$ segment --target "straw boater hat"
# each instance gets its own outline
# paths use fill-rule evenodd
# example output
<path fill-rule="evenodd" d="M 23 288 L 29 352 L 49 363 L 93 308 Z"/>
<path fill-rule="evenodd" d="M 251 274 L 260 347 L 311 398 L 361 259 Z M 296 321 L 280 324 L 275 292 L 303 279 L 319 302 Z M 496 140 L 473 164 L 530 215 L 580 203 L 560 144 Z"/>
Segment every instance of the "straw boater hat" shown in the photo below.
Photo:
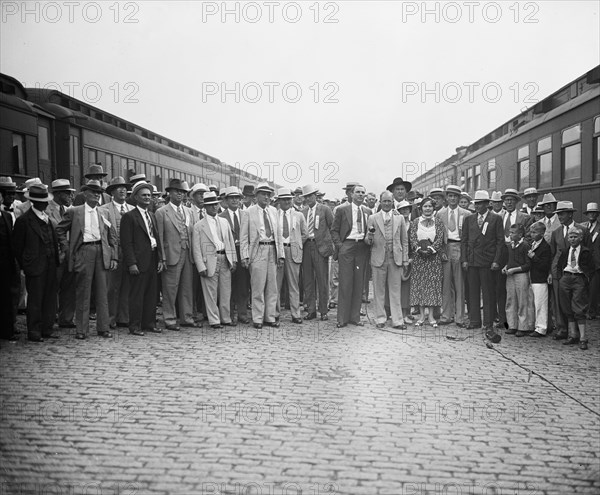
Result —
<path fill-rule="evenodd" d="M 138 181 L 133 185 L 132 190 L 132 196 L 135 196 L 139 191 L 143 189 L 148 189 L 151 193 L 155 192 L 153 190 L 153 186 L 150 184 L 144 181 Z"/>
<path fill-rule="evenodd" d="M 343 190 L 347 191 L 351 189 L 357 185 L 359 185 L 359 183 L 355 181 L 350 181 L 352 182 L 347 182 L 345 188 L 344 186 Z"/>
<path fill-rule="evenodd" d="M 48 186 L 44 184 L 40 183 L 35 183 L 30 186 L 28 191 L 25 192 L 25 198 L 30 201 L 35 202 L 48 202 L 53 199 L 53 195 L 48 192 Z"/>
<path fill-rule="evenodd" d="M 447 185 L 445 190 L 446 194 L 451 193 L 452 193 L 456 194 L 460 196 L 462 192 L 459 186 L 455 185 Z"/>
<path fill-rule="evenodd" d="M 118 176 L 111 179 L 111 180 L 106 188 L 106 193 L 112 196 L 112 192 L 115 188 L 119 187 L 123 187 L 128 188 L 130 185 L 125 180 L 122 176 Z"/>
<path fill-rule="evenodd" d="M 242 195 L 242 194 L 238 187 L 234 186 L 232 186 L 228 188 L 228 189 L 225 196 L 227 198 L 240 197 L 241 199 Z"/>
<path fill-rule="evenodd" d="M 298 186 L 298 187 L 295 188 L 293 192 L 294 195 L 301 195 L 302 193 L 302 188 Z"/>
<path fill-rule="evenodd" d="M 198 184 L 194 184 L 194 185 L 188 193 L 189 196 L 192 197 L 197 193 L 199 193 L 199 192 L 203 194 L 210 191 L 209 190 L 208 188 L 205 184 L 201 183 L 196 183 Z"/>
<path fill-rule="evenodd" d="M 490 200 L 489 193 L 485 190 L 479 190 L 475 192 L 475 196 L 473 200 L 472 199 L 473 203 L 481 202 Z"/>
<path fill-rule="evenodd" d="M 542 200 L 539 204 L 543 206 L 543 205 L 548 204 L 554 203 L 558 203 L 558 201 L 557 201 L 552 193 L 545 193 Z"/>
<path fill-rule="evenodd" d="M 405 181 L 400 177 L 396 177 L 390 185 L 388 185 L 386 189 L 391 192 L 393 192 L 394 188 L 398 185 L 404 185 L 405 189 L 407 193 L 412 189 L 412 183 L 407 181 Z"/>
<path fill-rule="evenodd" d="M 434 195 L 445 196 L 445 194 L 442 188 L 439 188 L 435 187 L 437 188 L 432 188 L 429 193 L 429 197 L 433 197 Z"/>
<path fill-rule="evenodd" d="M 71 187 L 70 181 L 67 179 L 58 179 L 53 181 L 51 185 L 52 191 L 54 193 L 63 191 L 70 192 L 75 192 L 76 190 L 75 189 Z"/>
<path fill-rule="evenodd" d="M 493 191 L 490 200 L 492 202 L 499 202 L 503 201 L 502 196 L 502 192 L 500 191 Z"/>
<path fill-rule="evenodd" d="M 89 180 L 81 189 L 82 192 L 88 190 L 90 190 L 98 193 L 102 193 L 105 191 L 102 185 L 101 181 L 100 181 L 93 179 L 94 180 Z"/>
<path fill-rule="evenodd" d="M 278 197 L 278 199 L 291 199 L 294 197 L 290 189 L 288 188 L 281 188 L 277 191 Z"/>
<path fill-rule="evenodd" d="M 462 192 L 461 195 L 461 197 L 467 199 L 470 203 L 472 200 L 472 199 L 470 195 L 466 192 Z"/>
<path fill-rule="evenodd" d="M 136 182 L 143 181 L 147 181 L 146 175 L 143 173 L 139 174 L 137 174 L 132 176 L 130 179 L 131 184 L 135 184 Z"/>
<path fill-rule="evenodd" d="M 178 190 L 187 193 L 189 189 L 189 186 L 188 186 L 179 179 L 177 178 L 172 178 L 171 180 L 170 178 L 169 186 L 165 188 L 165 191 L 176 190 Z"/>
<path fill-rule="evenodd" d="M 255 193 L 262 192 L 266 192 L 270 194 L 271 194 L 275 191 L 274 190 L 268 183 L 264 182 L 258 184 L 255 190 Z"/>
<path fill-rule="evenodd" d="M 509 197 L 513 197 L 518 201 L 522 200 L 517 190 L 516 189 L 508 188 L 501 197 L 502 199 L 503 200 Z"/>
<path fill-rule="evenodd" d="M 304 197 L 308 196 L 312 194 L 316 194 L 318 191 L 318 189 L 315 184 L 309 184 L 302 187 L 302 192 L 301 196 Z"/>
<path fill-rule="evenodd" d="M 11 177 L 7 176 L 2 176 L 4 177 L 0 177 L 0 189 L 5 190 L 16 191 L 17 185 L 17 184 L 13 182 Z"/>
<path fill-rule="evenodd" d="M 586 214 L 590 212 L 595 212 L 600 213 L 599 204 L 594 202 L 592 202 L 587 204 L 586 209 L 584 212 L 584 214 Z"/>
<path fill-rule="evenodd" d="M 570 201 L 559 201 L 557 205 L 557 207 L 555 213 L 566 212 L 576 212 L 577 210 L 573 207 L 573 203 Z"/>
<path fill-rule="evenodd" d="M 88 171 L 84 176 L 86 178 L 90 178 L 90 176 L 97 176 L 95 175 L 107 176 L 108 174 L 103 171 L 103 169 L 102 165 L 98 164 L 93 164 L 89 166 Z"/>
<path fill-rule="evenodd" d="M 538 196 L 538 192 L 536 188 L 534 187 L 529 187 L 531 188 L 526 188 L 523 193 L 523 197 L 534 196 Z"/>
<path fill-rule="evenodd" d="M 210 192 L 205 192 L 203 196 L 205 206 L 215 205 L 219 204 L 219 199 L 214 191 L 208 191 Z"/>
<path fill-rule="evenodd" d="M 25 181 L 24 186 L 24 190 L 28 190 L 33 184 L 42 184 L 42 182 L 39 177 L 38 179 L 37 177 L 35 178 L 31 178 Z"/>

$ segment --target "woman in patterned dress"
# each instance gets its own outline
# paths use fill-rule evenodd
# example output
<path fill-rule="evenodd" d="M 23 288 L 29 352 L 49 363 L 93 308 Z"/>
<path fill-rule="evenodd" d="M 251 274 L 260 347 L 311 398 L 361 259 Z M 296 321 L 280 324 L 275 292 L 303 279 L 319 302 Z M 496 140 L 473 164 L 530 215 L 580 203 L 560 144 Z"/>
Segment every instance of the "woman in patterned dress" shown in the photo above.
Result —
<path fill-rule="evenodd" d="M 412 262 L 412 268 L 410 294 L 410 304 L 420 306 L 420 319 L 414 325 L 421 326 L 424 322 L 427 311 L 429 323 L 435 328 L 437 324 L 433 315 L 434 306 L 442 306 L 442 267 L 444 248 L 444 227 L 441 220 L 433 216 L 434 210 L 433 198 L 427 197 L 420 204 L 422 215 L 411 222 L 409 230 L 409 240 L 413 257 Z"/>

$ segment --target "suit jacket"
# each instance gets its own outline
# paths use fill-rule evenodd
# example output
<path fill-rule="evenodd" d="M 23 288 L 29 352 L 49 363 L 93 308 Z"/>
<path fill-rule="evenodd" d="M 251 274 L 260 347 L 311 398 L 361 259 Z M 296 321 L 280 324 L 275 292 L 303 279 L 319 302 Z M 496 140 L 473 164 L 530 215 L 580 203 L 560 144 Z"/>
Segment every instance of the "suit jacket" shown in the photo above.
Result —
<path fill-rule="evenodd" d="M 31 208 L 31 202 L 28 200 L 13 205 L 13 209 L 15 217 L 16 218 L 20 217 L 21 216 Z"/>
<path fill-rule="evenodd" d="M 368 234 L 364 241 L 371 246 L 371 257 L 370 261 L 372 266 L 378 267 L 382 266 L 385 260 L 386 242 L 385 236 L 384 213 L 382 210 L 369 217 L 367 224 L 368 233 L 375 228 L 372 239 Z M 392 214 L 392 246 L 394 261 L 397 266 L 401 266 L 405 263 L 408 263 L 409 256 L 408 241 L 408 231 L 404 217 L 395 210 L 391 210 Z"/>
<path fill-rule="evenodd" d="M 15 259 L 13 245 L 13 220 L 9 212 L 0 211 L 0 238 L 2 241 L 0 244 L 0 273 L 3 273 L 3 277 L 7 277 L 2 282 L 6 284 L 10 284 L 11 278 L 15 272 Z"/>
<path fill-rule="evenodd" d="M 590 230 L 591 224 L 589 221 L 582 224 L 587 228 L 589 232 L 590 238 L 590 248 L 592 252 L 596 270 L 600 270 L 600 222 L 597 220 L 593 230 Z"/>
<path fill-rule="evenodd" d="M 192 205 L 189 209 L 189 210 L 191 214 L 192 227 L 193 226 L 205 216 L 205 213 L 203 209 L 199 211 L 197 211 L 197 207 L 194 206 L 196 205 Z"/>
<path fill-rule="evenodd" d="M 99 211 L 101 215 L 107 218 L 114 228 L 118 235 L 116 237 L 116 243 L 119 261 L 123 259 L 121 246 L 120 245 L 120 225 L 123 216 L 120 211 L 115 205 L 111 199 L 111 202 L 104 205 L 98 207 L 98 211 Z M 126 212 L 132 209 L 131 205 L 126 204 L 124 205 Z M 119 227 L 117 230 L 117 225 Z"/>
<path fill-rule="evenodd" d="M 545 223 L 546 227 L 546 231 L 544 235 L 544 239 L 545 239 L 547 243 L 551 244 L 551 240 L 552 232 L 562 226 L 561 225 L 560 222 L 558 218 L 558 215 L 554 214 L 551 218 L 550 225 L 549 227 L 545 222 L 546 218 L 545 216 L 543 220 L 541 220 Z"/>
<path fill-rule="evenodd" d="M 303 254 L 303 246 L 307 236 L 307 227 L 304 215 L 293 208 L 290 208 L 291 225 L 289 225 L 289 236 L 292 261 L 298 264 L 302 262 Z M 282 238 L 283 240 L 283 222 L 280 216 L 280 221 Z M 279 215 L 281 215 L 283 211 L 279 211 Z"/>
<path fill-rule="evenodd" d="M 80 255 L 80 249 L 83 243 L 83 233 L 85 225 L 85 205 L 81 205 L 67 210 L 63 219 L 58 226 L 56 230 L 63 253 L 67 253 L 68 265 L 68 271 L 78 271 L 84 261 Z M 110 269 L 111 260 L 118 260 L 118 244 L 115 227 L 97 210 L 101 240 L 103 263 L 105 270 Z"/>
<path fill-rule="evenodd" d="M 459 238 L 462 239 L 462 231 L 464 223 L 464 219 L 471 214 L 469 211 L 459 206 L 458 205 L 456 209 L 457 217 L 455 219 L 458 230 Z M 443 207 L 437 212 L 435 216 L 441 220 L 444 225 L 445 229 L 445 239 L 447 239 L 447 234 L 449 218 L 450 208 L 448 207 Z"/>
<path fill-rule="evenodd" d="M 525 231 L 525 234 L 527 234 L 529 226 L 533 223 L 534 219 L 530 216 L 525 213 L 517 210 L 516 213 L 516 220 L 515 224 L 522 225 Z M 503 231 L 504 233 L 505 221 L 509 211 L 503 210 L 501 214 L 502 218 Z M 506 235 L 505 237 L 505 242 L 510 242 L 510 240 L 506 241 Z"/>
<path fill-rule="evenodd" d="M 13 233 L 13 245 L 15 256 L 21 268 L 25 273 L 25 275 L 30 277 L 39 276 L 48 269 L 46 249 L 41 228 L 36 214 L 30 208 L 16 220 Z M 48 225 L 50 226 L 52 235 L 52 240 L 54 247 L 56 265 L 58 266 L 59 262 L 59 250 L 57 234 L 53 222 L 49 221 Z"/>
<path fill-rule="evenodd" d="M 577 261 L 580 269 L 588 280 L 591 278 L 591 274 L 596 270 L 593 257 L 591 250 L 582 244 Z M 557 254 L 558 261 L 557 262 L 557 280 L 562 277 L 564 269 L 567 265 L 570 246 L 565 251 L 561 248 Z"/>
<path fill-rule="evenodd" d="M 538 284 L 547 282 L 552 260 L 551 250 L 549 245 L 543 238 L 540 243 L 535 249 L 533 258 L 530 258 L 531 263 L 530 270 L 530 277 L 531 283 L 535 283 Z"/>
<path fill-rule="evenodd" d="M 505 247 L 502 219 L 498 214 L 488 211 L 487 215 L 481 229 L 478 224 L 478 213 L 476 213 L 466 216 L 463 225 L 461 241 L 461 262 L 468 262 L 470 266 L 484 268 L 490 268 L 492 263 L 496 263 L 500 266 L 502 252 Z"/>
<path fill-rule="evenodd" d="M 150 270 L 157 270 L 158 266 L 150 266 L 153 259 L 150 239 L 145 222 L 139 210 L 136 207 L 122 216 L 120 230 L 120 243 L 123 253 L 123 259 L 128 269 L 135 264 L 141 273 Z M 163 253 L 160 244 L 156 220 L 152 212 L 148 212 L 151 219 L 152 225 L 153 235 L 157 243 L 156 249 L 158 253 Z M 157 262 L 162 260 L 161 255 L 157 256 Z"/>
<path fill-rule="evenodd" d="M 179 262 L 181 255 L 181 235 L 177 218 L 176 213 L 171 205 L 167 205 L 158 209 L 155 214 L 162 250 L 162 259 L 166 259 L 167 265 L 175 265 Z M 185 223 L 187 227 L 189 244 L 191 244 L 192 225 L 192 217 L 191 213 L 187 207 L 180 205 L 185 218 Z M 192 259 L 191 250 L 188 250 L 188 256 Z"/>
<path fill-rule="evenodd" d="M 217 259 L 217 249 L 209 226 L 208 219 L 205 217 L 195 224 L 193 228 L 192 238 L 194 262 L 198 272 L 207 271 L 207 276 L 211 277 L 216 273 Z M 225 254 L 230 266 L 235 266 L 237 261 L 237 257 L 233 235 L 228 223 L 225 219 L 218 215 L 215 217 L 220 226 L 225 247 Z"/>
<path fill-rule="evenodd" d="M 239 238 L 237 239 L 235 238 L 234 227 L 234 223 L 231 219 L 229 210 L 226 210 L 219 214 L 220 217 L 226 219 L 228 223 L 232 233 L 236 245 L 239 246 Z M 238 208 L 239 223 L 240 235 L 241 237 L 241 228 L 242 220 L 247 214 L 247 210 L 243 210 L 240 208 Z"/>
<path fill-rule="evenodd" d="M 46 212 L 50 218 L 54 223 L 56 227 L 62 220 L 62 216 L 60 212 L 60 205 L 53 200 L 51 200 L 48 204 Z M 66 209 L 69 207 L 65 207 L 65 211 Z"/>
<path fill-rule="evenodd" d="M 352 221 L 352 203 L 346 203 L 337 207 L 331 231 L 331 236 L 338 252 L 342 244 L 351 232 L 353 224 Z M 362 224 L 364 226 L 368 225 L 368 221 L 370 214 L 368 209 L 362 207 L 362 204 L 359 208 L 361 209 L 363 215 Z"/>
<path fill-rule="evenodd" d="M 331 209 L 321 204 L 317 203 L 315 206 L 315 213 L 314 211 L 315 221 L 314 236 L 317 249 L 321 256 L 326 257 L 333 255 L 335 250 L 331 232 L 334 217 Z M 307 226 L 307 236 L 308 234 L 308 218 L 309 208 L 307 207 L 302 210 Z"/>
<path fill-rule="evenodd" d="M 263 215 L 263 210 L 259 205 L 254 205 L 247 209 L 248 214 L 242 218 L 242 222 L 240 234 L 240 250 L 242 259 L 249 259 L 252 263 L 256 258 L 258 253 L 260 237 L 259 233 L 260 225 L 260 215 Z M 277 208 L 267 205 L 266 209 L 272 226 L 277 258 L 281 259 L 285 258 Z"/>
<path fill-rule="evenodd" d="M 559 272 L 558 263 L 561 251 L 567 251 L 570 249 L 570 245 L 564 235 L 564 227 L 562 224 L 552 232 L 550 240 L 550 245 L 553 258 L 551 269 L 551 275 L 558 280 L 559 276 Z M 570 227 L 575 226 L 581 228 L 583 231 L 582 245 L 589 248 L 591 240 L 587 228 L 582 224 L 574 222 L 568 226 Z"/>

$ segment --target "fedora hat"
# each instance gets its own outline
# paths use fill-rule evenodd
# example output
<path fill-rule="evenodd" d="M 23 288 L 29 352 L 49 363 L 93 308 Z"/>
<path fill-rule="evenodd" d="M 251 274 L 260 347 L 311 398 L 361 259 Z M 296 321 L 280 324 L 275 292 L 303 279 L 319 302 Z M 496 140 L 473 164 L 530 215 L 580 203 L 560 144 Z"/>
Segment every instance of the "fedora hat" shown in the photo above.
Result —
<path fill-rule="evenodd" d="M 35 183 L 30 186 L 28 190 L 24 194 L 26 199 L 30 201 L 44 202 L 48 202 L 53 199 L 53 195 L 48 192 L 48 186 L 44 184 L 40 183 Z"/>
<path fill-rule="evenodd" d="M 584 212 L 584 214 L 586 214 L 590 212 L 596 212 L 600 213 L 599 204 L 594 202 L 592 202 L 587 204 L 586 209 Z"/>
<path fill-rule="evenodd" d="M 102 182 L 94 179 L 92 180 L 88 180 L 88 181 L 83 187 L 82 185 L 81 191 L 90 190 L 96 192 L 101 193 L 105 191 L 103 187 L 102 186 Z"/>
<path fill-rule="evenodd" d="M 518 200 L 522 200 L 517 190 L 516 189 L 508 188 L 501 197 L 502 199 L 503 200 L 509 197 L 512 197 Z"/>
<path fill-rule="evenodd" d="M 248 185 L 244 185 L 242 192 L 243 196 L 250 197 L 256 196 L 255 195 L 255 193 L 254 186 L 250 185 L 246 184 Z"/>
<path fill-rule="evenodd" d="M 404 200 L 397 205 L 396 209 L 399 210 L 403 208 L 411 208 L 412 206 L 408 201 Z"/>
<path fill-rule="evenodd" d="M 466 192 L 462 192 L 461 195 L 461 197 L 466 199 L 470 202 L 472 201 L 472 197 Z"/>
<path fill-rule="evenodd" d="M 157 186 L 153 185 L 152 186 L 152 192 L 153 196 L 159 196 L 162 194 L 159 190 L 158 192 Z"/>
<path fill-rule="evenodd" d="M 40 179 L 40 178 L 35 177 L 37 178 L 33 178 L 27 179 L 24 183 L 24 190 L 28 190 L 33 184 L 41 184 L 42 182 Z"/>
<path fill-rule="evenodd" d="M 268 183 L 264 182 L 258 184 L 255 190 L 255 193 L 262 192 L 274 193 L 274 190 Z"/>
<path fill-rule="evenodd" d="M 570 201 L 559 201 L 556 208 L 555 213 L 566 212 L 576 212 L 577 210 L 573 207 L 573 203 Z"/>
<path fill-rule="evenodd" d="M 186 183 L 177 178 L 172 178 L 171 180 L 170 178 L 169 186 L 165 188 L 165 191 L 176 190 L 182 191 L 186 193 L 188 192 L 189 188 L 190 187 L 186 185 Z"/>
<path fill-rule="evenodd" d="M 350 181 L 352 182 L 347 182 L 345 188 L 344 186 L 343 190 L 347 191 L 350 189 L 351 189 L 357 185 L 359 185 L 359 183 L 355 181 Z"/>
<path fill-rule="evenodd" d="M 214 191 L 207 191 L 209 192 L 205 192 L 203 196 L 204 204 L 206 206 L 214 205 L 219 204 L 219 199 Z"/>
<path fill-rule="evenodd" d="M 109 194 L 112 194 L 112 190 L 118 187 L 126 187 L 126 188 L 130 187 L 130 184 L 126 183 L 125 179 L 121 176 L 117 176 L 112 179 L 111 180 L 106 188 L 106 192 Z"/>
<path fill-rule="evenodd" d="M 235 186 L 231 186 L 228 190 L 225 197 L 227 198 L 234 197 L 242 197 L 242 193 L 239 188 Z"/>
<path fill-rule="evenodd" d="M 558 201 L 557 201 L 552 193 L 545 193 L 542 200 L 539 204 L 543 206 L 543 205 L 548 204 L 554 203 L 558 203 Z"/>
<path fill-rule="evenodd" d="M 60 192 L 60 191 L 75 192 L 75 189 L 71 187 L 70 181 L 67 179 L 57 179 L 52 182 L 51 187 L 53 193 Z"/>
<path fill-rule="evenodd" d="M 533 213 L 544 213 L 544 211 L 542 203 L 538 202 L 535 208 L 534 207 Z"/>
<path fill-rule="evenodd" d="M 499 202 L 503 201 L 502 194 L 502 192 L 500 191 L 493 191 L 491 196 L 490 201 L 495 202 Z"/>
<path fill-rule="evenodd" d="M 218 193 L 219 189 L 218 188 L 215 184 L 210 184 L 208 187 L 210 191 L 213 191 Z"/>
<path fill-rule="evenodd" d="M 17 185 L 17 184 L 13 182 L 11 177 L 7 176 L 3 176 L 1 177 L 0 178 L 0 189 L 16 191 Z"/>
<path fill-rule="evenodd" d="M 198 184 L 194 184 L 194 185 L 188 193 L 189 196 L 192 197 L 197 193 L 200 192 L 203 194 L 209 191 L 208 187 L 205 184 L 201 183 L 196 183 Z"/>
<path fill-rule="evenodd" d="M 301 195 L 302 193 L 302 188 L 298 186 L 298 187 L 295 188 L 293 192 L 294 195 Z"/>
<path fill-rule="evenodd" d="M 474 203 L 485 201 L 489 201 L 490 199 L 488 191 L 484 190 L 479 190 L 475 192 L 475 196 L 473 200 Z"/>
<path fill-rule="evenodd" d="M 143 181 L 147 181 L 147 178 L 145 174 L 143 173 L 139 174 L 137 174 L 132 176 L 129 180 L 130 180 L 131 184 L 135 184 L 136 182 Z"/>
<path fill-rule="evenodd" d="M 459 186 L 455 185 L 447 185 L 445 190 L 446 194 L 451 193 L 452 193 L 456 194 L 460 196 L 462 192 Z"/>
<path fill-rule="evenodd" d="M 536 188 L 534 187 L 528 187 L 530 188 L 526 188 L 523 193 L 523 197 L 526 197 L 532 195 L 538 196 L 538 192 Z"/>
<path fill-rule="evenodd" d="M 405 181 L 400 177 L 396 177 L 393 181 L 386 189 L 391 192 L 393 192 L 394 188 L 398 185 L 404 185 L 405 188 L 407 193 L 412 189 L 412 183 L 407 181 Z"/>
<path fill-rule="evenodd" d="M 134 196 L 141 190 L 143 189 L 147 189 L 151 192 L 149 193 L 154 193 L 154 186 L 144 181 L 138 181 L 133 185 L 131 195 Z"/>
<path fill-rule="evenodd" d="M 318 191 L 318 189 L 315 184 L 307 184 L 309 185 L 302 186 L 302 192 L 301 196 L 304 197 L 308 196 L 312 194 L 316 194 Z"/>
<path fill-rule="evenodd" d="M 90 176 L 94 176 L 98 175 L 105 176 L 109 175 L 106 173 L 104 173 L 103 168 L 101 164 L 93 164 L 89 166 L 88 171 L 84 176 L 86 178 L 90 178 Z"/>
<path fill-rule="evenodd" d="M 289 188 L 281 188 L 277 190 L 278 199 L 292 199 L 294 196 Z"/>

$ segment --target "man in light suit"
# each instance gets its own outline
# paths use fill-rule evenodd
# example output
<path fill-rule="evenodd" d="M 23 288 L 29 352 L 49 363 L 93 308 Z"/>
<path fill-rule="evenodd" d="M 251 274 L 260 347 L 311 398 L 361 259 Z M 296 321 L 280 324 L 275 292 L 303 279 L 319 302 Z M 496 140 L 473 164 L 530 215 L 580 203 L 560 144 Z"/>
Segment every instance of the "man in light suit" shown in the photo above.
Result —
<path fill-rule="evenodd" d="M 339 267 L 339 297 L 337 317 L 337 328 L 347 327 L 348 323 L 357 326 L 365 326 L 360 320 L 360 313 L 365 271 L 369 249 L 368 245 L 364 242 L 367 226 L 367 222 L 369 215 L 362 205 L 366 191 L 363 185 L 357 185 L 353 187 L 352 202 L 337 207 L 331 231 L 331 235 L 336 248 Z"/>
<path fill-rule="evenodd" d="M 73 273 L 68 270 L 68 260 L 66 255 L 57 269 L 58 297 L 58 325 L 62 328 L 75 328 L 74 318 L 75 312 L 75 278 Z M 46 211 L 51 220 L 54 222 L 55 227 L 59 225 L 62 220 L 67 209 L 71 207 L 75 189 L 71 188 L 70 180 L 66 179 L 58 179 L 52 182 L 52 191 L 54 198 L 49 203 Z"/>
<path fill-rule="evenodd" d="M 526 214 L 531 216 L 533 219 L 533 214 L 538 202 L 539 195 L 535 187 L 529 187 L 524 190 L 523 195 L 524 203 L 521 208 L 521 211 Z"/>
<path fill-rule="evenodd" d="M 277 270 L 277 277 L 278 293 L 280 295 L 284 277 L 286 279 L 288 288 L 291 314 L 293 323 L 302 324 L 302 319 L 300 309 L 300 297 L 299 282 L 300 268 L 303 257 L 303 246 L 307 236 L 306 223 L 303 214 L 295 210 L 292 206 L 292 201 L 294 197 L 290 189 L 286 188 L 282 188 L 278 190 L 278 199 L 280 204 L 279 219 L 281 227 L 283 243 L 285 255 L 284 265 Z"/>
<path fill-rule="evenodd" d="M 438 323 L 443 325 L 455 322 L 457 326 L 461 327 L 465 326 L 465 300 L 463 271 L 461 261 L 461 239 L 464 221 L 471 212 L 457 205 L 461 194 L 460 186 L 448 185 L 445 190 L 448 206 L 442 208 L 436 215 L 445 226 L 447 243 L 446 250 L 448 261 L 442 265 L 443 269 L 442 314 Z"/>
<path fill-rule="evenodd" d="M 327 320 L 329 283 L 328 278 L 328 259 L 334 252 L 334 246 L 330 230 L 333 224 L 333 216 L 331 211 L 328 207 L 318 203 L 316 195 L 318 190 L 313 183 L 302 187 L 302 195 L 307 206 L 303 211 L 307 227 L 307 235 L 303 248 L 303 257 L 302 266 L 304 289 L 304 303 L 308 314 L 303 319 L 310 320 L 317 318 L 317 309 L 323 321 Z"/>
<path fill-rule="evenodd" d="M 598 220 L 600 213 L 599 203 L 594 202 L 588 203 L 584 213 L 589 220 L 582 224 L 587 228 L 590 238 L 590 248 L 592 252 L 595 267 L 595 271 L 590 278 L 590 293 L 589 302 L 588 319 L 595 319 L 600 313 L 600 223 Z"/>
<path fill-rule="evenodd" d="M 557 229 L 560 228 L 561 224 L 556 211 L 558 202 L 552 193 L 545 193 L 542 200 L 539 204 L 544 209 L 545 218 L 542 220 L 546 227 L 546 231 L 544 235 L 544 240 L 550 244 L 551 240 L 552 232 Z"/>
<path fill-rule="evenodd" d="M 409 264 L 407 228 L 403 216 L 393 209 L 394 201 L 392 193 L 385 191 L 380 196 L 381 210 L 369 217 L 367 224 L 368 235 L 365 239 L 366 243 L 371 246 L 371 254 L 370 263 L 372 269 L 376 328 L 384 328 L 387 317 L 385 309 L 385 300 L 386 288 L 389 295 L 390 307 L 393 328 L 405 329 L 401 300 L 401 282 L 403 269 L 408 268 Z"/>
<path fill-rule="evenodd" d="M 193 186 L 188 194 L 191 200 L 190 208 L 192 219 L 191 221 L 193 226 L 205 216 L 203 197 L 204 193 L 209 192 L 208 187 L 202 183 L 198 183 Z M 201 323 L 204 318 L 205 310 L 200 276 L 196 268 L 193 271 L 193 292 L 194 318 L 197 323 Z M 192 247 L 192 259 L 194 259 L 193 252 L 193 244 Z"/>
<path fill-rule="evenodd" d="M 153 213 L 148 211 L 152 198 L 152 185 L 141 181 L 132 186 L 132 196 L 136 206 L 121 218 L 120 243 L 123 253 L 124 262 L 128 270 L 130 278 L 129 301 L 129 333 L 138 336 L 144 336 L 146 331 L 160 334 L 162 330 L 156 327 L 156 299 L 158 280 L 158 274 L 165 268 L 165 262 L 162 258 L 162 251 L 155 217 Z"/>
<path fill-rule="evenodd" d="M 237 321 L 244 324 L 249 323 L 247 303 L 248 304 L 250 281 L 250 275 L 248 269 L 239 264 L 231 276 L 232 289 L 231 292 L 231 312 L 232 320 L 235 324 L 237 315 Z M 234 239 L 237 259 L 241 260 L 240 243 L 240 235 L 242 220 L 247 214 L 247 211 L 240 209 L 242 194 L 238 187 L 232 186 L 226 190 L 226 198 L 227 208 L 219 215 L 227 220 Z"/>
<path fill-rule="evenodd" d="M 108 273 L 108 300 L 110 328 L 113 329 L 117 327 L 128 327 L 129 317 L 128 312 L 129 304 L 128 300 L 129 288 L 129 277 L 127 269 L 123 261 L 123 255 L 120 243 L 120 227 L 122 216 L 135 208 L 126 202 L 128 185 L 123 177 L 117 176 L 110 181 L 106 191 L 112 198 L 110 202 L 98 207 L 100 213 L 109 220 L 114 227 L 117 235 L 117 244 L 116 248 L 118 255 L 118 262 L 117 269 Z"/>
<path fill-rule="evenodd" d="M 192 216 L 190 210 L 182 204 L 183 197 L 188 192 L 184 187 L 179 179 L 171 179 L 169 186 L 165 189 L 169 194 L 170 202 L 155 212 L 162 252 L 162 258 L 166 260 L 167 265 L 166 269 L 162 274 L 163 314 L 166 329 L 170 330 L 179 331 L 175 305 L 177 300 L 178 305 L 180 324 L 184 327 L 196 327 L 193 317 L 193 261 L 191 248 Z"/>
<path fill-rule="evenodd" d="M 105 192 L 99 181 L 91 180 L 81 188 L 86 200 L 84 204 L 67 210 L 62 221 L 56 229 L 63 253 L 67 253 L 69 271 L 75 272 L 76 299 L 75 308 L 76 338 L 81 340 L 87 338 L 89 326 L 90 301 L 92 293 L 92 284 L 94 284 L 95 307 L 97 316 L 96 327 L 98 335 L 105 338 L 112 337 L 109 328 L 107 272 L 117 268 L 118 260 L 116 233 L 113 225 L 99 213 L 97 206 L 99 197 Z"/>
<path fill-rule="evenodd" d="M 204 295 L 206 312 L 210 326 L 215 329 L 222 328 L 222 325 L 232 325 L 230 309 L 231 295 L 231 273 L 236 270 L 237 262 L 237 257 L 233 235 L 226 220 L 216 214 L 219 208 L 219 200 L 215 192 L 210 191 L 204 194 L 204 205 L 207 215 L 193 226 L 193 252 L 196 269 L 201 277 L 202 290 Z"/>
<path fill-rule="evenodd" d="M 266 183 L 259 183 L 255 191 L 256 203 L 248 208 L 248 215 L 242 219 L 240 239 L 240 250 L 242 258 L 242 266 L 249 268 L 251 279 L 252 305 L 252 316 L 255 328 L 261 329 L 264 324 L 273 327 L 279 327 L 277 308 L 277 268 L 283 266 L 284 258 L 283 242 L 276 208 L 269 206 L 271 196 L 274 190 Z"/>

